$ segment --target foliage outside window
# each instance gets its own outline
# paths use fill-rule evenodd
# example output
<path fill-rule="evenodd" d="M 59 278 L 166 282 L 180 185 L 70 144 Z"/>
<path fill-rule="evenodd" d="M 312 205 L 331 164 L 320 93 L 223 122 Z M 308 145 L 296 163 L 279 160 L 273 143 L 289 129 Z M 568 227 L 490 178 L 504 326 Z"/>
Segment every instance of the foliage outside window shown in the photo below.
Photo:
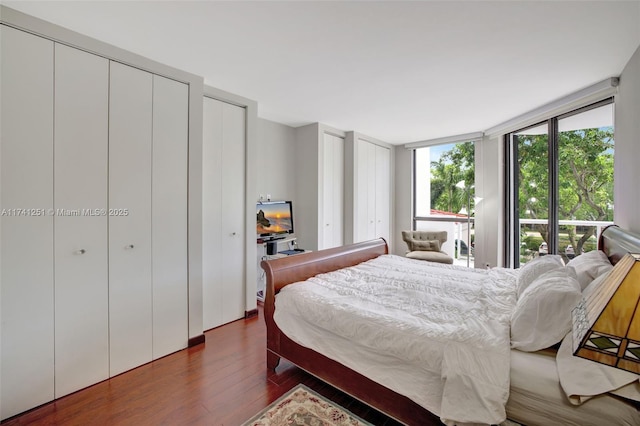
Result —
<path fill-rule="evenodd" d="M 475 169 L 475 149 L 473 141 L 447 145 L 437 160 L 431 162 L 431 208 L 443 212 L 459 213 L 467 211 L 469 196 L 473 201 L 474 193 Z M 470 213 L 473 217 L 474 206 L 472 201 Z"/>
<path fill-rule="evenodd" d="M 612 103 L 607 104 L 581 113 L 553 119 L 555 123 L 547 123 L 512 134 L 512 141 L 517 153 L 514 171 L 517 171 L 517 205 L 515 210 L 520 236 L 520 264 L 525 263 L 537 256 L 552 253 L 562 254 L 567 261 L 580 254 L 597 248 L 597 232 L 613 220 L 614 130 L 612 124 Z M 548 159 L 550 155 L 557 168 L 557 184 L 550 188 L 550 172 Z M 558 128 L 556 141 L 549 137 L 548 128 Z M 551 235 L 557 228 L 557 240 Z M 556 217 L 556 223 L 552 223 L 551 217 Z M 557 214 L 550 214 L 554 208 Z"/>

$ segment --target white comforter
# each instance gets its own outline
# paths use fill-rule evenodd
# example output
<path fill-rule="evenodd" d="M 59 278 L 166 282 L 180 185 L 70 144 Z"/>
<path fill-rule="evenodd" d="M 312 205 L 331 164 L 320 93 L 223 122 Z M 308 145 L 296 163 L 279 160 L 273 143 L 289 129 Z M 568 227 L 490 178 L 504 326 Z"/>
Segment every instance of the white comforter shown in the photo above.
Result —
<path fill-rule="evenodd" d="M 514 272 L 505 269 L 479 270 L 436 264 L 390 255 L 385 255 L 353 267 L 317 276 L 306 281 L 285 287 L 276 298 L 275 321 L 281 330 L 293 340 L 328 356 L 396 391 L 405 395 L 441 417 L 446 424 L 474 423 L 497 424 L 506 419 L 505 407 L 509 391 L 510 341 L 510 319 L 516 300 Z M 376 368 L 360 364 L 358 359 L 345 359 L 335 341 L 349 342 L 362 350 L 363 358 L 392 360 L 408 365 L 415 376 L 415 383 L 423 383 L 423 395 L 403 391 L 397 381 L 385 374 L 383 364 Z M 319 334 L 305 334 L 305 329 L 330 331 L 336 337 L 326 341 L 313 338 Z M 440 380 L 438 395 L 433 395 L 433 380 L 434 372 Z M 422 374 L 426 380 L 419 381 Z"/>

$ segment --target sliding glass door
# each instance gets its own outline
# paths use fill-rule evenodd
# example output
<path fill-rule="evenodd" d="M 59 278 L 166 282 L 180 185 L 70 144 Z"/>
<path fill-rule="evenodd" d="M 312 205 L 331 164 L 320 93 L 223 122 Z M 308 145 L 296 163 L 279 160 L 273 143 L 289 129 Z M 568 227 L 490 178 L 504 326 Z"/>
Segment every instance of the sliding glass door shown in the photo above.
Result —
<path fill-rule="evenodd" d="M 507 250 L 509 256 L 507 264 L 517 267 L 539 256 L 550 254 L 560 254 L 567 261 L 583 253 L 597 248 L 597 239 L 602 228 L 613 222 L 613 156 L 614 150 L 613 127 L 613 102 L 609 99 L 510 134 L 506 139 L 507 149 L 510 154 L 511 163 L 509 180 L 514 193 L 508 197 L 511 202 L 508 216 L 511 220 L 511 243 Z"/>
<path fill-rule="evenodd" d="M 548 123 L 543 123 L 512 134 L 511 138 L 516 162 L 514 181 L 514 187 L 517 191 L 514 201 L 515 215 L 516 220 L 513 227 L 514 235 L 514 252 L 519 254 L 519 263 L 525 263 L 537 255 L 545 255 L 548 251 L 550 231 L 549 216 L 549 169 L 548 165 L 549 153 L 549 140 Z"/>
<path fill-rule="evenodd" d="M 559 191 L 558 213 L 559 231 L 558 252 L 568 260 L 584 252 L 597 249 L 597 238 L 602 228 L 613 222 L 613 189 L 614 147 L 613 104 L 609 103 L 577 114 L 565 115 L 558 119 L 558 149 L 560 154 L 558 159 Z"/>

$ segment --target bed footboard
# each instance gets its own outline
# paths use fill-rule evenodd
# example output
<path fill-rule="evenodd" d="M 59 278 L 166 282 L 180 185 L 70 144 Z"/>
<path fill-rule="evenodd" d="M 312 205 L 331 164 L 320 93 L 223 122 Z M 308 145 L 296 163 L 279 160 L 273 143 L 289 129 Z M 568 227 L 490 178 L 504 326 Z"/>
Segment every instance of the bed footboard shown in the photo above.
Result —
<path fill-rule="evenodd" d="M 286 285 L 304 280 L 319 274 L 355 265 L 389 252 L 384 238 L 360 243 L 272 260 L 262 261 L 261 265 L 266 274 L 266 290 L 264 304 L 264 315 L 267 328 L 267 367 L 273 371 L 278 366 L 281 356 L 304 370 L 343 391 L 406 424 L 435 425 L 441 424 L 438 418 L 406 397 L 402 396 L 333 360 L 308 348 L 303 347 L 294 342 L 281 332 L 273 319 L 275 307 L 275 295 Z"/>
<path fill-rule="evenodd" d="M 305 280 L 318 274 L 332 271 L 357 264 L 388 253 L 388 249 L 384 239 L 378 239 L 355 244 L 275 259 L 262 261 L 261 265 L 266 275 L 266 288 L 264 304 L 264 314 L 267 327 L 267 352 L 268 368 L 275 369 L 279 358 L 273 354 L 280 354 L 280 331 L 273 320 L 275 305 L 275 295 L 284 287 L 289 284 Z"/>

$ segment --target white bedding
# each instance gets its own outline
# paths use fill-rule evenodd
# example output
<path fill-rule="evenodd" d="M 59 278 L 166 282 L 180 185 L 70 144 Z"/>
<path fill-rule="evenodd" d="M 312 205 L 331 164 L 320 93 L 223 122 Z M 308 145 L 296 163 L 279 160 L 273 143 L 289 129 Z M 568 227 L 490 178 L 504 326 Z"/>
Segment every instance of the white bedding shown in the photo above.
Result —
<path fill-rule="evenodd" d="M 530 426 L 600 426 L 604 425 L 627 426 L 635 426 L 640 425 L 640 412 L 631 404 L 608 394 L 598 395 L 578 406 L 572 404 L 561 387 L 556 366 L 556 354 L 550 351 L 530 352 L 522 352 L 518 350 L 511 350 L 511 386 L 509 399 L 507 403 L 507 412 L 508 418 Z"/>
<path fill-rule="evenodd" d="M 516 301 L 515 274 L 507 269 L 478 270 L 428 263 L 391 255 L 385 255 L 353 267 L 317 276 L 305 282 L 285 287 L 276 298 L 275 321 L 279 328 L 294 341 L 321 353 L 413 400 L 439 416 L 448 424 L 474 423 L 497 424 L 506 419 L 505 408 L 509 392 L 510 339 L 509 328 L 511 315 Z M 400 365 L 403 372 L 398 374 L 392 369 Z M 330 330 L 332 337 L 320 337 Z M 355 350 L 358 355 L 346 354 Z M 388 371 L 380 365 L 389 365 Z"/>

